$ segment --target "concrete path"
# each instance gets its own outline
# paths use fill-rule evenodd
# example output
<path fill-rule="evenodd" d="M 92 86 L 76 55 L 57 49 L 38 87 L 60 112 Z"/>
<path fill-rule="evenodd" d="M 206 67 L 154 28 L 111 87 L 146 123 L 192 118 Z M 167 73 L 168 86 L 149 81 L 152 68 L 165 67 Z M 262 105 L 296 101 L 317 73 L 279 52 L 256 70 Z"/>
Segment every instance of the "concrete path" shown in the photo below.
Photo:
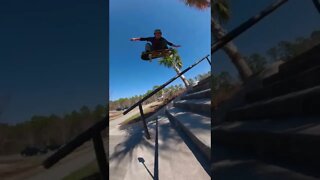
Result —
<path fill-rule="evenodd" d="M 136 123 L 129 125 L 124 128 L 119 125 L 119 124 L 135 114 L 139 113 L 138 107 L 134 109 L 134 110 L 128 113 L 128 114 L 110 122 L 109 133 L 109 170 L 110 174 L 109 179 L 112 180 L 120 180 L 149 179 L 153 179 L 154 159 L 154 137 L 155 132 L 153 126 L 154 128 L 154 121 L 148 123 L 149 131 L 151 138 L 150 140 L 147 140 L 144 135 L 144 131 L 141 122 Z M 154 119 L 159 112 L 156 113 L 156 114 L 148 118 L 148 120 Z M 141 160 L 145 162 L 140 164 L 139 160 Z M 163 109 L 161 112 L 164 113 Z"/>
<path fill-rule="evenodd" d="M 120 127 L 114 124 L 110 128 L 110 141 L 109 146 L 110 180 L 133 180 L 137 179 L 146 180 L 154 178 L 155 173 L 159 173 L 159 179 L 174 180 L 187 180 L 189 179 L 207 180 L 211 179 L 188 147 L 175 131 L 175 130 L 170 127 L 170 122 L 164 115 L 164 108 L 148 119 L 148 126 L 151 139 L 147 140 L 144 135 L 144 131 L 141 122 L 128 126 L 124 129 L 120 129 Z M 158 168 L 154 168 L 155 164 L 155 148 L 157 147 L 155 143 L 156 127 L 156 123 L 155 118 L 162 117 L 159 121 L 158 150 Z"/>
<path fill-rule="evenodd" d="M 202 180 L 210 180 L 210 177 L 198 161 L 194 155 L 178 134 L 171 126 L 168 118 L 162 117 L 158 120 L 159 126 L 159 179 L 172 180 L 195 180 L 193 179 Z"/>

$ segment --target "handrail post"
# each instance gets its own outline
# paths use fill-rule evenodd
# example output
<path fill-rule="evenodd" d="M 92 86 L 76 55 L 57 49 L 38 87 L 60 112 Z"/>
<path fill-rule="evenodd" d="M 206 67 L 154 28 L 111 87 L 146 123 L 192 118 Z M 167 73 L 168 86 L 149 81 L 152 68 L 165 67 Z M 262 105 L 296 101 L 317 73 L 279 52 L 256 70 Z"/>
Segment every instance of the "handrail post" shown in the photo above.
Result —
<path fill-rule="evenodd" d="M 108 175 L 107 170 L 108 170 L 108 166 L 106 158 L 105 149 L 104 151 L 103 141 L 100 132 L 97 132 L 96 135 L 93 136 L 93 141 L 96 157 L 98 164 L 100 172 L 100 173 L 102 180 L 106 180 L 108 179 Z"/>
<path fill-rule="evenodd" d="M 148 130 L 146 122 L 143 111 L 141 102 L 139 105 L 139 108 L 142 122 L 144 127 L 145 133 L 146 138 L 149 139 L 150 139 L 150 135 Z"/>
<path fill-rule="evenodd" d="M 207 56 L 206 58 L 207 60 L 211 67 L 211 62 Z"/>

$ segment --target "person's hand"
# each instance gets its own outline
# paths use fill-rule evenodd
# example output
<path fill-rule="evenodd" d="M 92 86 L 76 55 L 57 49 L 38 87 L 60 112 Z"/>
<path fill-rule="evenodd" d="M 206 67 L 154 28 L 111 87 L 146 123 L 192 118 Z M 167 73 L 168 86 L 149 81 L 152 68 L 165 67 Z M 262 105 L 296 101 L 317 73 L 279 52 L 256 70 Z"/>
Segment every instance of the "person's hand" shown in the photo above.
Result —
<path fill-rule="evenodd" d="M 138 38 L 132 38 L 129 40 L 134 41 L 138 41 L 140 39 Z"/>

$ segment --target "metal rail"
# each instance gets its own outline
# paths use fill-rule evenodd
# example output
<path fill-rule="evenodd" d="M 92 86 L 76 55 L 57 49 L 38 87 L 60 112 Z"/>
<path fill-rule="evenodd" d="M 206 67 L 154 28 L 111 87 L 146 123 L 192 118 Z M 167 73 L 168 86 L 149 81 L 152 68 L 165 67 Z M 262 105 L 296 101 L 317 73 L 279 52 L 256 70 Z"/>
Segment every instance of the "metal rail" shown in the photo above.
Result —
<path fill-rule="evenodd" d="M 211 46 L 211 54 L 215 53 L 215 52 L 224 47 L 227 43 L 231 41 L 250 28 L 268 15 L 275 11 L 277 9 L 282 5 L 287 2 L 289 1 L 287 0 L 278 0 L 270 6 L 265 9 L 258 14 L 252 17 L 233 30 L 217 41 Z"/>
<path fill-rule="evenodd" d="M 82 133 L 77 136 L 69 142 L 61 147 L 56 152 L 46 159 L 45 160 L 42 164 L 45 168 L 49 168 L 51 167 L 66 156 L 71 153 L 77 148 L 87 141 L 93 138 L 93 142 L 97 160 L 100 170 L 102 180 L 103 179 L 107 179 L 108 170 L 108 166 L 104 149 L 103 144 L 102 138 L 100 133 L 107 127 L 108 127 L 108 120 L 107 116 L 100 121 L 95 124 Z"/>
<path fill-rule="evenodd" d="M 148 130 L 147 125 L 144 114 L 142 106 L 142 103 L 155 94 L 164 88 L 172 82 L 183 75 L 183 74 L 187 72 L 194 67 L 204 60 L 207 60 L 210 65 L 211 65 L 211 62 L 208 57 L 210 56 L 208 55 L 206 55 L 206 56 L 199 60 L 195 63 L 190 66 L 165 83 L 160 86 L 144 97 L 129 108 L 125 111 L 122 113 L 125 115 L 139 105 L 140 115 L 143 125 L 144 129 L 146 138 L 149 139 L 150 139 L 150 135 Z"/>

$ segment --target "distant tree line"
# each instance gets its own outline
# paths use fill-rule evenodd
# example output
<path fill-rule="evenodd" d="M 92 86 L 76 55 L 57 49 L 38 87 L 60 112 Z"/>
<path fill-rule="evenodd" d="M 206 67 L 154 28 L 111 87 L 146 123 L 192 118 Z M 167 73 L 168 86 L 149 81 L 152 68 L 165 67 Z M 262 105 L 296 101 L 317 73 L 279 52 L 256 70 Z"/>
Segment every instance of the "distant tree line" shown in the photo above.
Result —
<path fill-rule="evenodd" d="M 257 74 L 265 69 L 267 64 L 270 63 L 278 61 L 288 61 L 294 57 L 310 49 L 316 45 L 320 45 L 320 30 L 316 30 L 318 31 L 313 31 L 310 36 L 310 37 L 305 38 L 301 37 L 297 38 L 293 41 L 281 41 L 275 46 L 271 48 L 266 51 L 266 56 L 260 55 L 262 54 L 255 53 L 245 57 L 245 59 L 251 70 L 252 70 L 253 74 Z"/>
<path fill-rule="evenodd" d="M 21 151 L 24 147 L 28 146 L 32 146 L 43 147 L 49 145 L 61 145 L 69 141 L 69 140 L 85 130 L 96 122 L 102 119 L 106 114 L 106 107 L 101 105 L 97 105 L 92 111 L 86 106 L 84 106 L 77 111 L 73 111 L 61 117 L 56 115 L 44 116 L 33 116 L 30 120 L 14 125 L 0 124 L 0 154 L 6 154 L 17 153 Z"/>
<path fill-rule="evenodd" d="M 246 61 L 253 73 L 253 74 L 257 74 L 261 72 L 266 68 L 267 64 L 278 61 L 283 61 L 285 62 L 315 46 L 320 44 L 320 30 L 311 32 L 310 37 L 304 38 L 300 37 L 291 42 L 287 41 L 281 41 L 275 46 L 271 48 L 266 51 L 266 56 L 256 53 L 244 57 Z M 220 103 L 224 101 L 230 97 L 240 86 L 241 82 L 239 81 L 241 78 L 237 79 L 232 77 L 229 72 L 220 72 L 222 73 L 212 75 L 212 95 L 213 109 Z"/>
<path fill-rule="evenodd" d="M 115 110 L 120 107 L 129 107 L 131 106 L 147 95 L 151 93 L 154 90 L 160 86 L 154 86 L 153 88 L 149 90 L 144 94 L 140 95 L 136 95 L 132 97 L 125 98 L 121 98 L 113 101 L 109 101 L 109 110 Z M 184 86 L 181 84 L 177 85 L 172 85 L 165 88 L 154 95 L 144 102 L 144 104 L 148 104 L 152 102 L 156 101 L 161 97 L 170 99 L 170 97 L 172 97 L 181 92 L 181 90 L 185 90 L 185 86 Z M 210 72 L 208 72 L 206 73 L 197 75 L 196 77 L 192 78 L 191 78 L 187 80 L 189 84 L 195 84 L 195 82 L 200 81 L 205 78 L 209 76 L 210 76 Z"/>

